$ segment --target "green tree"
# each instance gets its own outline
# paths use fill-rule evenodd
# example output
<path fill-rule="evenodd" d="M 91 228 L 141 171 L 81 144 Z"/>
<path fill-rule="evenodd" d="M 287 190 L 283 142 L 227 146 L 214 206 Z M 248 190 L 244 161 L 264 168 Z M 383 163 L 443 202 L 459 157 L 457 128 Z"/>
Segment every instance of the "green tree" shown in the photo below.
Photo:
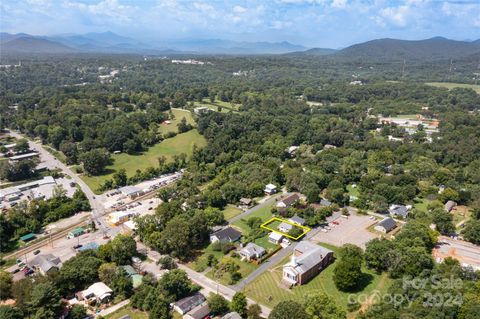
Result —
<path fill-rule="evenodd" d="M 452 215 L 448 212 L 441 208 L 442 209 L 436 209 L 432 211 L 432 220 L 435 225 L 436 225 L 436 229 L 442 234 L 447 235 L 449 235 L 455 232 L 455 227 L 453 224 L 453 219 Z"/>
<path fill-rule="evenodd" d="M 0 271 L 0 300 L 4 300 L 10 298 L 11 296 L 11 290 L 13 282 L 13 278 L 11 274 L 5 271 Z"/>
<path fill-rule="evenodd" d="M 358 247 L 353 245 L 347 244 L 342 247 L 339 254 L 340 258 L 334 270 L 334 274 L 333 279 L 336 286 L 339 290 L 344 291 L 349 291 L 355 288 L 358 284 L 363 275 L 361 269 L 363 254 L 362 250 Z"/>
<path fill-rule="evenodd" d="M 21 312 L 18 308 L 6 305 L 0 305 L 0 318 L 5 319 L 20 319 L 24 318 L 22 311 Z"/>
<path fill-rule="evenodd" d="M 115 187 L 119 187 L 124 186 L 127 184 L 127 177 L 126 170 L 122 168 L 123 169 L 121 169 L 114 173 L 112 177 L 114 182 Z"/>
<path fill-rule="evenodd" d="M 69 319 L 83 319 L 87 317 L 87 313 L 86 309 L 83 305 L 77 304 L 73 306 L 69 313 Z"/>
<path fill-rule="evenodd" d="M 155 303 L 149 313 L 149 319 L 171 319 L 172 317 L 170 310 L 170 306 L 168 302 L 160 296 L 158 298 L 157 296 Z"/>
<path fill-rule="evenodd" d="M 310 319 L 310 316 L 305 312 L 304 307 L 300 304 L 291 300 L 286 301 L 282 301 L 275 306 L 268 317 L 268 319 L 293 319 L 291 318 L 300 319 Z"/>
<path fill-rule="evenodd" d="M 394 248 L 394 243 L 384 238 L 380 239 L 376 238 L 366 243 L 365 255 L 365 259 L 367 267 L 375 269 L 377 271 L 383 271 L 389 269 L 391 255 Z"/>
<path fill-rule="evenodd" d="M 212 292 L 207 299 L 207 302 L 210 310 L 213 315 L 222 315 L 227 312 L 229 311 L 229 304 L 227 300 L 222 296 L 218 294 L 213 294 Z"/>
<path fill-rule="evenodd" d="M 246 295 L 241 292 L 236 292 L 232 299 L 231 305 L 230 306 L 231 310 L 236 312 L 243 318 L 247 318 L 247 307 L 248 305 Z"/>
<path fill-rule="evenodd" d="M 126 265 L 131 263 L 131 258 L 137 254 L 136 246 L 136 242 L 132 237 L 125 235 L 118 235 L 111 241 L 106 244 L 101 246 L 99 251 L 99 255 L 106 260 L 113 262 L 118 265 Z"/>
<path fill-rule="evenodd" d="M 110 156 L 108 152 L 104 149 L 93 149 L 95 150 L 88 151 L 84 153 L 80 156 L 80 160 L 82 161 L 85 172 L 90 175 L 98 175 L 103 172 L 104 168 L 110 163 Z"/>
<path fill-rule="evenodd" d="M 53 283 L 49 282 L 36 284 L 31 293 L 31 299 L 29 303 L 30 309 L 33 314 L 33 318 L 38 319 L 46 319 L 55 318 L 63 311 L 63 306 L 59 292 L 55 287 Z"/>
<path fill-rule="evenodd" d="M 197 289 L 193 286 L 185 271 L 177 269 L 174 269 L 163 275 L 158 282 L 158 288 L 162 294 L 172 300 L 178 300 L 189 295 Z"/>
<path fill-rule="evenodd" d="M 480 220 L 470 220 L 465 223 L 465 227 L 463 231 L 463 235 L 465 239 L 466 240 L 474 244 L 480 244 Z"/>
<path fill-rule="evenodd" d="M 257 304 L 252 304 L 248 307 L 247 312 L 247 319 L 261 319 L 261 307 Z"/>
<path fill-rule="evenodd" d="M 346 314 L 344 310 L 339 307 L 338 306 L 335 300 L 324 293 L 320 292 L 307 296 L 305 303 L 305 311 L 310 315 L 312 319 L 342 319 L 346 318 Z"/>

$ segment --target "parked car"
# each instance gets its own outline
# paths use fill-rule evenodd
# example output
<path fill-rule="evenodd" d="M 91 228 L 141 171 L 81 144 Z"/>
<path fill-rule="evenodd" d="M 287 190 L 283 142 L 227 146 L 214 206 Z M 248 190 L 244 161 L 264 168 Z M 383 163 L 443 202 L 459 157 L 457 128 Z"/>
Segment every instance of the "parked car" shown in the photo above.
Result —
<path fill-rule="evenodd" d="M 40 250 L 37 250 L 33 252 L 34 255 L 38 255 L 40 252 Z"/>
<path fill-rule="evenodd" d="M 73 246 L 73 249 L 78 249 L 82 247 L 83 245 L 82 244 L 78 244 L 78 245 Z"/>
<path fill-rule="evenodd" d="M 20 268 L 17 268 L 15 269 L 10 273 L 14 274 L 19 272 L 20 270 Z"/>

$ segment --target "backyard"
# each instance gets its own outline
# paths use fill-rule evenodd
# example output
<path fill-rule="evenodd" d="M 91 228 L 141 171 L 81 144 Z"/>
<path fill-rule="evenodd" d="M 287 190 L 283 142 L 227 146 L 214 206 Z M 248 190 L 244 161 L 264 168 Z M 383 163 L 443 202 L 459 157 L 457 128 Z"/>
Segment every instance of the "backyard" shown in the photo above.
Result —
<path fill-rule="evenodd" d="M 190 111 L 186 110 L 178 109 L 171 109 L 172 112 L 174 116 L 174 119 L 170 119 L 170 124 L 163 123 L 161 124 L 159 129 L 160 133 L 164 134 L 168 132 L 178 132 L 178 126 L 177 128 L 178 122 L 179 124 L 182 119 L 184 116 L 188 124 L 195 125 L 195 122 Z"/>
<path fill-rule="evenodd" d="M 149 318 L 148 313 L 138 310 L 132 308 L 132 307 L 128 305 L 124 307 L 113 313 L 109 315 L 105 316 L 105 319 L 118 319 L 126 315 L 130 316 L 133 319 L 145 319 Z"/>
<path fill-rule="evenodd" d="M 288 262 L 290 255 L 273 268 L 268 270 L 251 283 L 246 286 L 244 292 L 250 297 L 256 301 L 272 308 L 281 301 L 292 299 L 302 303 L 305 299 L 305 296 L 311 293 L 320 291 L 326 293 L 335 300 L 346 310 L 349 293 L 339 291 L 336 287 L 333 281 L 333 273 L 335 266 L 335 262 L 322 271 L 322 272 L 305 285 L 295 287 L 291 289 L 282 288 L 279 285 L 282 275 L 282 265 Z M 385 293 L 391 282 L 386 273 L 379 275 L 372 271 L 363 268 L 366 278 L 369 282 L 363 290 L 354 294 L 357 296 L 361 294 L 371 295 L 373 292 L 381 294 Z M 339 248 L 331 245 L 321 244 L 337 253 Z"/>
<path fill-rule="evenodd" d="M 225 220 L 228 220 L 242 213 L 243 211 L 237 207 L 233 205 L 229 204 L 224 208 L 223 212 Z"/>
<path fill-rule="evenodd" d="M 251 229 L 246 223 L 248 219 L 254 217 L 258 217 L 264 222 L 272 217 L 271 208 L 272 206 L 267 205 L 257 210 L 245 218 L 235 221 L 232 225 L 240 229 L 243 234 L 246 235 L 250 233 Z M 255 239 L 254 243 L 268 250 L 276 248 L 276 246 L 268 241 L 268 232 L 265 236 Z"/>
<path fill-rule="evenodd" d="M 158 167 L 158 157 L 165 156 L 168 160 L 172 160 L 174 155 L 184 153 L 188 156 L 192 155 L 193 145 L 200 147 L 205 146 L 206 142 L 203 136 L 199 134 L 197 130 L 195 129 L 185 133 L 179 134 L 172 138 L 167 139 L 151 147 L 144 153 L 137 155 L 132 155 L 124 153 L 112 155 L 113 164 L 106 167 L 106 174 L 95 176 L 87 176 L 83 175 L 82 179 L 87 183 L 90 188 L 96 192 L 101 184 L 112 177 L 115 172 L 121 169 L 125 169 L 128 177 L 135 174 L 136 170 L 143 170 L 149 167 Z"/>

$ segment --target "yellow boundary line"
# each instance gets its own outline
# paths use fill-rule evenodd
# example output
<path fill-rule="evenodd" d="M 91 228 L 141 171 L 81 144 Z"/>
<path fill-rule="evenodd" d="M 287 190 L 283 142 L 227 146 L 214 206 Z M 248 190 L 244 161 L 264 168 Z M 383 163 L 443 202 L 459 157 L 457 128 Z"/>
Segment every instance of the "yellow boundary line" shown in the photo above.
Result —
<path fill-rule="evenodd" d="M 281 234 L 282 235 L 286 237 L 294 240 L 298 240 L 305 235 L 310 231 L 311 231 L 311 228 L 297 224 L 281 218 L 275 217 L 273 217 L 260 225 L 260 227 L 266 230 Z M 298 236 L 294 237 L 286 233 L 277 230 L 267 226 L 269 224 L 275 221 L 284 222 L 291 225 L 298 227 L 304 230 L 304 232 Z"/>

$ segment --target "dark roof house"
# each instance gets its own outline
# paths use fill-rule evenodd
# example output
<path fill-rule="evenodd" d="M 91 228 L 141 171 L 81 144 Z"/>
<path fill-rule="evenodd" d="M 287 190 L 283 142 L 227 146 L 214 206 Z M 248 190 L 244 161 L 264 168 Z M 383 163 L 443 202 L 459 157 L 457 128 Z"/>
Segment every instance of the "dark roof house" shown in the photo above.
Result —
<path fill-rule="evenodd" d="M 400 216 L 404 218 L 408 217 L 409 209 L 407 206 L 403 205 L 391 205 L 389 209 L 389 213 L 394 216 Z"/>
<path fill-rule="evenodd" d="M 276 204 L 277 207 L 289 207 L 294 204 L 299 200 L 299 195 L 297 194 L 292 194 Z"/>
<path fill-rule="evenodd" d="M 451 212 L 457 205 L 458 204 L 454 201 L 450 200 L 445 203 L 444 208 L 447 212 Z"/>
<path fill-rule="evenodd" d="M 297 215 L 294 216 L 289 219 L 290 223 L 291 222 L 298 225 L 302 225 L 302 227 L 305 223 L 306 222 L 305 219 L 302 218 Z"/>
<path fill-rule="evenodd" d="M 44 275 L 48 274 L 49 272 L 54 271 L 59 269 L 61 265 L 61 260 L 57 257 L 51 254 L 46 254 L 44 255 L 38 255 L 35 257 L 28 263 L 30 267 L 37 270 Z"/>
<path fill-rule="evenodd" d="M 173 309 L 182 315 L 186 314 L 187 313 L 196 307 L 204 303 L 206 300 L 203 294 L 199 293 L 195 294 L 181 299 L 173 304 Z"/>
<path fill-rule="evenodd" d="M 203 303 L 205 304 L 199 305 L 190 311 L 190 312 L 183 316 L 183 319 L 203 319 L 207 317 L 210 313 L 210 310 L 207 303 Z"/>
<path fill-rule="evenodd" d="M 231 227 L 227 227 L 215 232 L 210 235 L 210 240 L 212 243 L 217 241 L 224 242 L 234 242 L 240 239 L 241 235 L 241 232 Z"/>
<path fill-rule="evenodd" d="M 396 227 L 396 223 L 394 219 L 390 217 L 384 219 L 375 226 L 374 229 L 383 233 L 387 233 L 394 229 Z"/>

